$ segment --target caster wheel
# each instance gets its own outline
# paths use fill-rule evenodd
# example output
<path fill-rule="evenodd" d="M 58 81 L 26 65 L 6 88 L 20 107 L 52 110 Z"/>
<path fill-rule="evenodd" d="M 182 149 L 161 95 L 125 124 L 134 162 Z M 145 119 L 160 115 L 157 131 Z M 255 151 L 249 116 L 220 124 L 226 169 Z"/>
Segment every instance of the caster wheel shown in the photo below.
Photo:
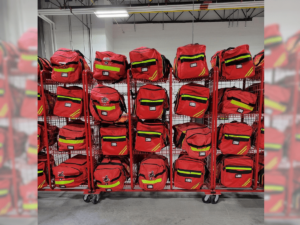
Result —
<path fill-rule="evenodd" d="M 83 196 L 83 198 L 84 202 L 88 203 L 92 200 L 91 199 L 90 195 L 87 194 Z"/>
<path fill-rule="evenodd" d="M 212 195 L 211 202 L 213 204 L 217 204 L 219 202 L 220 196 L 218 195 L 214 195 L 213 197 Z"/>
<path fill-rule="evenodd" d="M 92 199 L 92 203 L 95 204 L 97 204 L 98 203 L 100 199 L 99 195 L 94 195 Z"/>
<path fill-rule="evenodd" d="M 211 196 L 210 195 L 206 195 L 202 197 L 202 199 L 203 203 L 205 203 L 207 204 L 211 203 Z"/>

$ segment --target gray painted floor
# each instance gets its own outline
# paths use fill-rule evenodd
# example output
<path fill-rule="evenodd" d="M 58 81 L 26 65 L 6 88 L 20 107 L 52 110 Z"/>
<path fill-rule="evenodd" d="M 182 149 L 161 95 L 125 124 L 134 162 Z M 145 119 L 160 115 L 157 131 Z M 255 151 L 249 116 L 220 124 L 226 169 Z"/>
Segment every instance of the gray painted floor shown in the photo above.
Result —
<path fill-rule="evenodd" d="M 222 195 L 222 197 L 217 205 L 209 204 L 204 204 L 201 199 L 202 194 L 194 193 L 105 193 L 97 205 L 83 202 L 81 193 L 61 193 L 39 192 L 39 201 L 38 224 L 43 225 L 75 225 L 79 224 L 98 225 L 242 225 L 259 225 L 264 224 L 264 205 L 263 194 L 230 194 Z"/>

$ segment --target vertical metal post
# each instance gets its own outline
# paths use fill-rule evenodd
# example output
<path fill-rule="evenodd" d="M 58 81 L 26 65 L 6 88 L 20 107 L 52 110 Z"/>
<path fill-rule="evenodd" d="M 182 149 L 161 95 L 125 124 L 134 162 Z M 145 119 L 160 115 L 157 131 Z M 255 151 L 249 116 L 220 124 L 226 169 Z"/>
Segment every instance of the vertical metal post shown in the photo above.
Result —
<path fill-rule="evenodd" d="M 72 27 L 71 22 L 71 16 L 68 16 L 69 28 L 69 34 L 70 44 L 70 48 L 73 50 L 72 36 L 72 32 L 71 25 Z"/>
<path fill-rule="evenodd" d="M 134 15 L 134 30 L 136 33 L 136 29 L 135 18 L 135 13 Z"/>
<path fill-rule="evenodd" d="M 172 95 L 173 91 L 172 86 L 172 67 L 170 70 L 169 87 L 170 105 L 169 108 L 169 143 L 170 143 L 169 147 L 170 169 L 170 188 L 172 191 L 173 187 L 173 160 L 172 156 L 173 150 L 173 144 L 172 123 L 173 111 L 172 102 L 173 104 Z"/>
<path fill-rule="evenodd" d="M 133 140 L 132 133 L 132 124 L 131 107 L 131 92 L 130 74 L 128 69 L 127 74 L 127 91 L 128 101 L 127 99 L 128 107 L 128 112 L 129 132 L 129 144 L 130 162 L 130 173 L 131 187 L 132 191 L 134 189 L 133 172 L 133 152 L 132 147 L 133 143 L 132 138 Z"/>

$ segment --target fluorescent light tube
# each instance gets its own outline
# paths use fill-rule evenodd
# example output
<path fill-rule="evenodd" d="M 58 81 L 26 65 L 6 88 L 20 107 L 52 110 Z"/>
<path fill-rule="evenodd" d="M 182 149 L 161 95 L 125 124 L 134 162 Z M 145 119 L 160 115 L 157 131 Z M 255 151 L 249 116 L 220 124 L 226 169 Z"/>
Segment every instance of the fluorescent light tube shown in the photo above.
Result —
<path fill-rule="evenodd" d="M 120 13 L 118 14 L 113 13 L 109 14 L 96 14 L 97 17 L 100 18 L 115 17 L 128 17 L 129 16 L 128 13 Z"/>
<path fill-rule="evenodd" d="M 129 13 L 125 10 L 117 10 L 113 11 L 107 10 L 109 11 L 99 11 L 93 12 L 97 15 L 102 14 L 127 14 Z"/>

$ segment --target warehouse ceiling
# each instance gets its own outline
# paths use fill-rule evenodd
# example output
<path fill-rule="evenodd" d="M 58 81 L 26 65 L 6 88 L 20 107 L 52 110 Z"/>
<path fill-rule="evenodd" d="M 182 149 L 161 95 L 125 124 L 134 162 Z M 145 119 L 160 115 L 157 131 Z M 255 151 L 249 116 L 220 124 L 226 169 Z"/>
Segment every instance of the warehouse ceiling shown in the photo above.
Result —
<path fill-rule="evenodd" d="M 129 18 L 114 18 L 114 23 L 123 24 L 134 24 L 157 23 L 189 23 L 193 21 L 196 22 L 227 22 L 233 26 L 238 26 L 242 21 L 246 25 L 247 21 L 251 21 L 255 17 L 264 17 L 264 0 L 233 0 L 213 1 L 169 0 L 86 0 L 39 0 L 39 15 L 44 17 L 48 15 L 65 15 L 94 14 L 95 11 L 102 9 L 109 10 L 126 9 L 129 14 Z"/>

